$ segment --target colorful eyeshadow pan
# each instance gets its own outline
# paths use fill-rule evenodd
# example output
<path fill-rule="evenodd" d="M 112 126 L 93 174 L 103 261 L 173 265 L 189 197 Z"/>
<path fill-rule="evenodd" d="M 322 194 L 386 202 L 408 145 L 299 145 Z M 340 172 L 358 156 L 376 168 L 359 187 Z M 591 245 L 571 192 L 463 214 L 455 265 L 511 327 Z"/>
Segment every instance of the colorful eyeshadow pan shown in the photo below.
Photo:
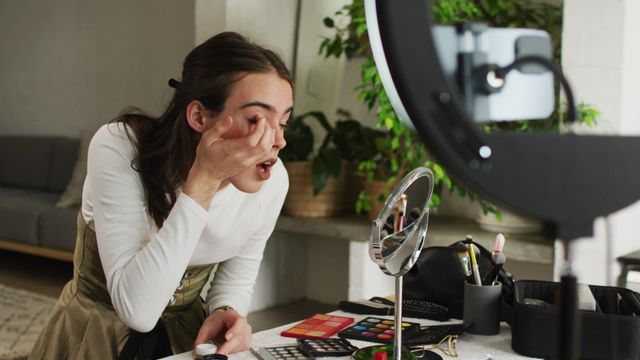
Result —
<path fill-rule="evenodd" d="M 298 339 L 299 349 L 304 353 L 310 356 L 315 357 L 344 356 L 351 355 L 357 348 L 350 344 L 347 340 L 336 338 L 324 338 L 320 339 Z"/>
<path fill-rule="evenodd" d="M 352 317 L 334 316 L 323 314 L 316 314 L 291 328 L 282 332 L 281 335 L 284 336 L 298 338 L 328 338 L 346 327 L 354 321 Z"/>
<path fill-rule="evenodd" d="M 391 343 L 395 334 L 394 328 L 395 328 L 393 320 L 369 317 L 360 321 L 354 325 L 343 330 L 338 333 L 339 337 L 344 338 L 368 341 L 370 342 L 387 343 Z M 403 334 L 406 334 L 408 338 L 419 331 L 420 327 L 418 323 L 403 322 L 402 325 Z"/>

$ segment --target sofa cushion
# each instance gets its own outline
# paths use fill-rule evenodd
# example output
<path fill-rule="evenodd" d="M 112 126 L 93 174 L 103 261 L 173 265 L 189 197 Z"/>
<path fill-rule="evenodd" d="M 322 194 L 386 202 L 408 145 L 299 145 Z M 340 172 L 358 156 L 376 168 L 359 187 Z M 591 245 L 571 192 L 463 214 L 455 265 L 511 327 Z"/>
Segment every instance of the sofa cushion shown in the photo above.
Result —
<path fill-rule="evenodd" d="M 80 142 L 79 139 L 63 138 L 55 138 L 53 144 L 53 150 L 52 154 L 48 190 L 52 192 L 62 193 L 70 181 L 76 160 L 78 157 L 78 151 Z"/>
<path fill-rule="evenodd" d="M 35 245 L 40 245 L 38 238 L 38 218 L 41 213 L 48 209 L 53 208 L 59 194 L 23 189 L 15 189 L 2 187 L 0 190 L 0 215 L 0 239 L 13 241 Z"/>
<path fill-rule="evenodd" d="M 44 190 L 48 189 L 51 162 L 51 157 L 54 142 L 52 137 L 24 136 L 0 136 L 0 185 L 4 186 Z"/>
<path fill-rule="evenodd" d="M 58 207 L 67 207 L 81 205 L 82 199 L 83 186 L 87 175 L 87 167 L 88 149 L 94 133 L 83 133 L 80 138 L 80 144 L 77 153 L 77 158 L 70 179 L 56 205 Z"/>
<path fill-rule="evenodd" d="M 68 208 L 53 208 L 45 210 L 41 213 L 38 222 L 38 232 L 41 246 L 58 250 L 73 252 L 74 250 L 76 234 L 76 220 L 80 207 L 70 207 Z"/>

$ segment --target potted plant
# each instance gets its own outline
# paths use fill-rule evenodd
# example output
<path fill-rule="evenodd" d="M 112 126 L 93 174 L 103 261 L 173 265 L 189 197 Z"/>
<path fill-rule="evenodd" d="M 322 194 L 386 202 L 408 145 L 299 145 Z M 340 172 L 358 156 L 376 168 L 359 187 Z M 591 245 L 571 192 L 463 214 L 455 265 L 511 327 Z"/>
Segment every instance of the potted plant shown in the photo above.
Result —
<path fill-rule="evenodd" d="M 365 20 L 363 0 L 354 0 L 349 4 L 345 5 L 333 15 L 340 17 L 349 17 L 348 25 L 341 27 L 336 24 L 344 23 L 328 17 L 324 19 L 325 26 L 335 30 L 335 36 L 324 39 L 318 51 L 326 57 L 355 56 L 367 56 L 361 67 L 361 85 L 357 88 L 359 97 L 371 110 L 375 106 L 378 126 L 387 130 L 388 134 L 385 144 L 378 144 L 380 156 L 360 163 L 359 168 L 370 182 L 381 180 L 390 185 L 403 176 L 405 172 L 421 165 L 429 167 L 435 175 L 434 191 L 430 205 L 432 211 L 437 210 L 442 192 L 446 190 L 479 202 L 483 213 L 493 213 L 497 219 L 501 219 L 501 212 L 496 206 L 479 198 L 449 177 L 445 171 L 437 162 L 429 160 L 428 155 L 417 137 L 406 130 L 393 110 L 382 85 L 366 37 L 367 26 Z M 481 21 L 497 27 L 529 27 L 545 29 L 550 33 L 554 44 L 554 57 L 558 62 L 560 54 L 560 38 L 562 22 L 562 7 L 551 4 L 518 0 L 496 0 L 486 1 L 462 0 L 440 0 L 433 3 L 434 22 L 441 24 L 452 24 L 464 21 Z M 486 126 L 485 131 L 505 130 L 526 131 L 562 128 L 562 111 L 559 111 L 546 121 L 533 121 L 511 122 Z M 373 195 L 366 190 L 361 195 L 356 206 L 357 210 L 370 210 L 375 204 L 375 200 L 386 195 Z M 579 112 L 579 122 L 590 125 L 597 116 L 597 111 L 584 103 Z"/>
<path fill-rule="evenodd" d="M 346 171 L 350 163 L 357 162 L 364 158 L 371 157 L 375 151 L 373 143 L 377 130 L 361 126 L 357 120 L 353 119 L 348 111 L 338 109 L 338 117 L 333 127 L 323 112 L 317 111 L 311 111 L 295 117 L 289 121 L 285 134 L 287 145 L 279 154 L 288 170 L 290 178 L 290 189 L 284 205 L 284 210 L 287 214 L 300 217 L 328 217 L 338 215 L 347 203 L 345 199 L 345 180 L 352 172 Z M 317 121 L 325 132 L 325 136 L 317 151 L 313 151 L 314 137 L 311 127 L 306 123 L 310 120 Z"/>

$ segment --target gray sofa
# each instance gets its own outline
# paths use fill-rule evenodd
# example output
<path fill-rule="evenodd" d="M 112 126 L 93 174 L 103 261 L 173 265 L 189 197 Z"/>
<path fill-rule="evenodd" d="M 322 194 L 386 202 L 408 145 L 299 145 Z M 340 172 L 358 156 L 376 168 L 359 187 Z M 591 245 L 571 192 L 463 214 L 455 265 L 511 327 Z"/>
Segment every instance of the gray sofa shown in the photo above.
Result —
<path fill-rule="evenodd" d="M 75 242 L 76 219 L 79 209 L 77 205 L 69 207 L 56 207 L 56 203 L 65 189 L 72 175 L 75 163 L 78 156 L 80 140 L 53 136 L 0 136 L 0 248 L 14 250 L 66 260 L 71 260 Z"/>

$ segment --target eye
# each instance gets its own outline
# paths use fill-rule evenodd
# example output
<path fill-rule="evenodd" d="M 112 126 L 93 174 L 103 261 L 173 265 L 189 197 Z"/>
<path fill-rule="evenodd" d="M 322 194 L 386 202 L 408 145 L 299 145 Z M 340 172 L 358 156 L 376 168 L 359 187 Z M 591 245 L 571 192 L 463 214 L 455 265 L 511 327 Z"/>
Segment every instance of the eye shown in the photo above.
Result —
<path fill-rule="evenodd" d="M 256 124 L 257 122 L 258 116 L 256 116 L 258 115 L 254 116 L 248 119 L 249 123 L 252 124 Z"/>
<path fill-rule="evenodd" d="M 280 124 L 280 127 L 283 131 L 287 129 L 288 125 L 286 124 Z"/>

